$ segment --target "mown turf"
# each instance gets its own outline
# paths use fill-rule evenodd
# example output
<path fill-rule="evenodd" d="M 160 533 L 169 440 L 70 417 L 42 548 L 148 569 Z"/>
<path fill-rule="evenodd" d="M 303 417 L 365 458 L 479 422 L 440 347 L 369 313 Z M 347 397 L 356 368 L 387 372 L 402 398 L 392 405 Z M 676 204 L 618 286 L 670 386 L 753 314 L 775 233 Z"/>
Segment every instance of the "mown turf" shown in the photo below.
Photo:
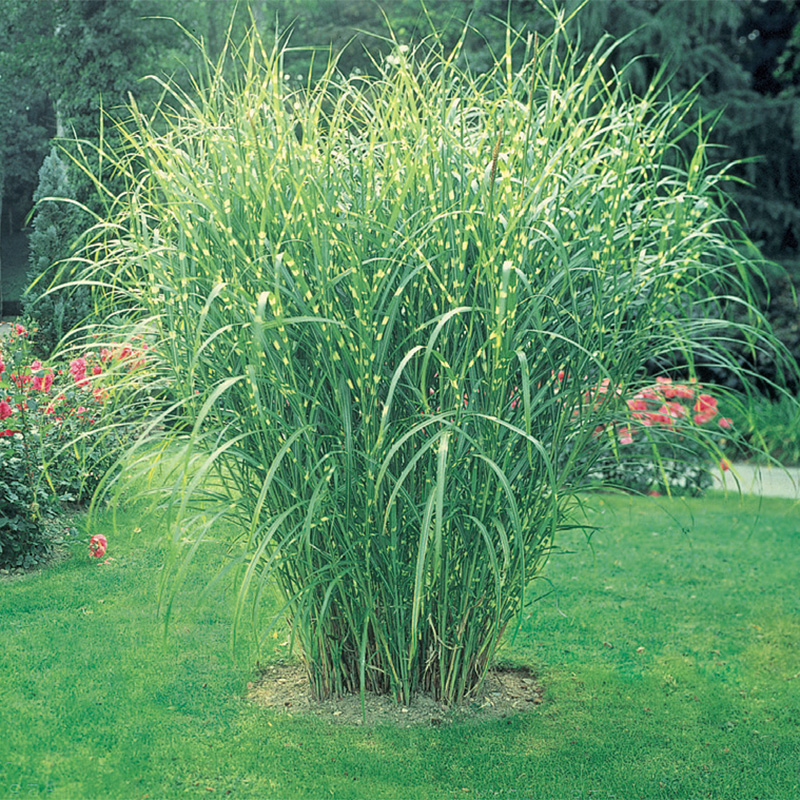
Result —
<path fill-rule="evenodd" d="M 242 798 L 594 798 L 795 798 L 800 796 L 800 604 L 796 586 L 800 568 L 800 509 L 786 501 L 738 501 L 736 497 L 661 502 L 596 495 L 589 517 L 599 527 L 589 548 L 580 532 L 563 537 L 561 547 L 574 552 L 554 557 L 537 589 L 551 593 L 527 609 L 520 632 L 501 657 L 534 667 L 545 687 L 545 702 L 529 715 L 437 729 L 345 728 L 314 719 L 282 717 L 249 705 L 242 699 L 253 667 L 243 647 L 234 656 L 229 646 L 228 599 L 220 596 L 176 622 L 165 642 L 154 608 L 160 558 L 154 532 L 140 532 L 135 511 L 123 517 L 116 532 L 105 523 L 114 562 L 90 562 L 82 545 L 70 559 L 46 572 L 0 583 L 0 797 L 97 798 L 237 797 Z M 208 551 L 189 585 L 189 606 L 220 554 Z M 262 659 L 283 656 L 280 636 Z"/>

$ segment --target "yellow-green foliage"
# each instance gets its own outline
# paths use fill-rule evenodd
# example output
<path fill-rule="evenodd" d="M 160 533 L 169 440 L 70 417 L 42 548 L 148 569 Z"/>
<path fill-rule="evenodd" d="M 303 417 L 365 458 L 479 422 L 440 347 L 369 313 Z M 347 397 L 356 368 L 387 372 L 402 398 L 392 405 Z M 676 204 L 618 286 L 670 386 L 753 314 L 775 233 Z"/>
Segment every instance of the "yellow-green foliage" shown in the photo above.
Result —
<path fill-rule="evenodd" d="M 618 398 L 586 403 L 585 388 L 605 378 L 622 387 L 634 385 L 649 357 L 714 342 L 715 327 L 701 315 L 718 280 L 746 280 L 746 265 L 724 232 L 730 228 L 714 196 L 718 176 L 708 170 L 702 130 L 695 157 L 686 165 L 674 142 L 684 135 L 687 104 L 632 98 L 601 76 L 607 51 L 600 48 L 580 65 L 559 30 L 551 41 L 512 42 L 490 74 L 473 76 L 457 68 L 458 52 L 440 53 L 435 41 L 412 52 L 399 46 L 376 78 L 340 78 L 332 65 L 322 81 L 299 91 L 284 87 L 281 51 L 265 52 L 256 34 L 228 56 L 235 69 L 210 68 L 203 89 L 190 97 L 168 87 L 160 114 L 151 120 L 135 113 L 124 154 L 105 154 L 130 181 L 94 258 L 94 274 L 138 310 L 138 325 L 152 331 L 184 425 L 169 430 L 187 449 L 171 497 L 175 548 L 166 573 L 179 585 L 186 559 L 223 516 L 237 521 L 240 536 L 230 546 L 242 570 L 237 621 L 249 601 L 257 625 L 261 590 L 277 577 L 318 696 L 369 688 L 406 700 L 421 689 L 452 702 L 476 690 L 502 634 L 520 612 L 591 461 L 594 429 L 613 417 Z"/>

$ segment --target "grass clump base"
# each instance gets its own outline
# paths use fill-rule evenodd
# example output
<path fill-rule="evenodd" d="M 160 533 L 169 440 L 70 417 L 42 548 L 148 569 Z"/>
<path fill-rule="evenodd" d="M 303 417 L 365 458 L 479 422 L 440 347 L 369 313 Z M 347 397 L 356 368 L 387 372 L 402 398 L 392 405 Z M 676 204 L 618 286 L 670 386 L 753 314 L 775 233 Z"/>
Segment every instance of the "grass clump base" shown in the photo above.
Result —
<path fill-rule="evenodd" d="M 392 725 L 397 727 L 438 726 L 471 720 L 484 721 L 532 711 L 542 702 L 542 687 L 535 675 L 526 668 L 492 667 L 481 685 L 480 693 L 474 699 L 462 701 L 451 707 L 437 701 L 431 696 L 417 694 L 408 706 L 399 704 L 388 694 L 368 694 L 363 704 L 358 695 L 352 694 L 320 701 L 314 695 L 305 669 L 298 663 L 276 663 L 263 667 L 256 680 L 248 683 L 248 697 L 252 702 L 276 712 L 289 715 L 314 715 L 334 724 L 357 725 Z"/>

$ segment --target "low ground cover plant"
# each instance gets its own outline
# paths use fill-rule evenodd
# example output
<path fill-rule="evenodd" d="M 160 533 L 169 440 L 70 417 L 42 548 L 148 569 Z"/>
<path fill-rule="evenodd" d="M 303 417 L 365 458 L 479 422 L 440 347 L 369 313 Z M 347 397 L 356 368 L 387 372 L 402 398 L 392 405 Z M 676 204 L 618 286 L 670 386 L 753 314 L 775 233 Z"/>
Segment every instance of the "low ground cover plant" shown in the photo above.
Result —
<path fill-rule="evenodd" d="M 512 629 L 531 598 L 529 587 L 548 558 L 598 457 L 597 434 L 630 412 L 624 400 L 646 390 L 646 361 L 679 351 L 691 366 L 699 355 L 726 363 L 716 307 L 736 295 L 746 308 L 752 264 L 718 193 L 723 171 L 711 167 L 705 130 L 688 122 L 692 99 L 659 104 L 657 82 L 643 99 L 603 77 L 608 42 L 580 63 L 561 26 L 550 40 L 514 41 L 486 75 L 472 75 L 434 40 L 414 49 L 398 46 L 377 77 L 343 78 L 332 64 L 318 84 L 286 86 L 280 47 L 268 51 L 255 33 L 210 70 L 196 96 L 166 84 L 162 110 L 147 119 L 133 110 L 122 148 L 102 155 L 128 183 L 85 254 L 87 276 L 154 339 L 153 380 L 166 380 L 176 394 L 169 428 L 155 424 L 131 452 L 151 473 L 158 461 L 174 468 L 174 482 L 165 493 L 173 544 L 165 571 L 167 609 L 201 543 L 227 521 L 232 568 L 240 570 L 236 631 L 247 615 L 263 637 L 276 619 L 262 600 L 276 579 L 317 696 L 374 690 L 407 702 L 420 690 L 453 704 L 477 691 L 503 633 Z M 620 389 L 586 402 L 587 385 Z M 688 135 L 698 143 L 688 159 L 677 145 Z"/>

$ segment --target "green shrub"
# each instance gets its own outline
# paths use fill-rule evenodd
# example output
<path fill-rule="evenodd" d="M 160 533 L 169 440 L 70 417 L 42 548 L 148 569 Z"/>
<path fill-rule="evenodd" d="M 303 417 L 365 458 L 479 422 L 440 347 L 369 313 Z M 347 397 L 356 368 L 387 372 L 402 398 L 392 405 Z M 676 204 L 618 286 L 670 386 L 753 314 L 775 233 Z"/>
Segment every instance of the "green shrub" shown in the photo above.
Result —
<path fill-rule="evenodd" d="M 132 440 L 132 432 L 143 425 L 139 409 L 130 410 L 127 395 L 136 391 L 137 374 L 147 356 L 147 345 L 141 342 L 96 348 L 74 358 L 67 364 L 47 364 L 31 358 L 27 329 L 18 323 L 11 335 L 0 343 L 0 484 L 4 487 L 8 516 L 13 512 L 19 520 L 30 519 L 34 527 L 19 524 L 18 528 L 33 531 L 43 517 L 51 516 L 67 506 L 86 505 L 108 471 L 115 468 L 119 451 Z"/>
<path fill-rule="evenodd" d="M 752 458 L 758 461 L 768 461 L 777 462 L 785 466 L 800 466 L 800 405 L 797 398 L 785 396 L 777 399 L 772 399 L 761 397 L 756 399 L 744 409 L 736 414 L 736 423 L 748 445 L 739 449 L 738 456 L 745 458 Z"/>
<path fill-rule="evenodd" d="M 39 174 L 39 184 L 33 196 L 37 206 L 33 221 L 33 229 L 29 237 L 30 263 L 28 274 L 29 287 L 23 297 L 23 314 L 37 354 L 44 358 L 49 357 L 63 337 L 86 320 L 92 310 L 89 286 L 82 285 L 63 289 L 55 293 L 46 293 L 55 276 L 58 265 L 71 254 L 72 246 L 80 233 L 85 217 L 76 204 L 68 201 L 73 197 L 66 165 L 53 148 L 45 159 Z"/>
<path fill-rule="evenodd" d="M 36 566 L 45 560 L 50 551 L 50 546 L 42 524 L 42 512 L 48 502 L 47 494 L 42 490 L 37 491 L 29 478 L 21 433 L 6 436 L 3 430 L 0 440 L 0 569 L 28 569 Z"/>
<path fill-rule="evenodd" d="M 174 546 L 165 574 L 168 605 L 200 543 L 227 517 L 237 524 L 232 565 L 241 568 L 237 626 L 250 600 L 253 625 L 268 630 L 259 617 L 263 592 L 277 579 L 317 696 L 369 689 L 407 700 L 421 690 L 452 703 L 476 691 L 502 636 L 534 595 L 532 588 L 591 469 L 594 431 L 626 410 L 615 392 L 585 403 L 586 386 L 608 381 L 635 393 L 650 357 L 681 351 L 691 365 L 695 346 L 724 364 L 727 355 L 714 321 L 719 287 L 744 297 L 751 265 L 743 260 L 716 190 L 722 175 L 709 168 L 704 132 L 683 126 L 689 100 L 666 105 L 633 96 L 601 77 L 608 51 L 600 47 L 581 65 L 560 33 L 513 56 L 511 45 L 488 75 L 474 76 L 456 67 L 458 53 L 397 48 L 377 78 L 339 78 L 332 66 L 319 83 L 297 92 L 284 87 L 281 52 L 265 53 L 254 35 L 236 52 L 237 74 L 211 67 L 198 98 L 168 87 L 163 112 L 149 119 L 135 113 L 124 152 L 103 154 L 130 181 L 103 239 L 96 242 L 87 279 L 104 284 L 156 338 L 161 380 L 169 380 L 186 425 L 154 431 L 174 467 L 176 445 L 184 448 L 168 498 Z M 687 164 L 675 143 L 690 133 L 699 143 Z M 142 463 L 153 470 L 151 442 L 143 439 Z"/>

